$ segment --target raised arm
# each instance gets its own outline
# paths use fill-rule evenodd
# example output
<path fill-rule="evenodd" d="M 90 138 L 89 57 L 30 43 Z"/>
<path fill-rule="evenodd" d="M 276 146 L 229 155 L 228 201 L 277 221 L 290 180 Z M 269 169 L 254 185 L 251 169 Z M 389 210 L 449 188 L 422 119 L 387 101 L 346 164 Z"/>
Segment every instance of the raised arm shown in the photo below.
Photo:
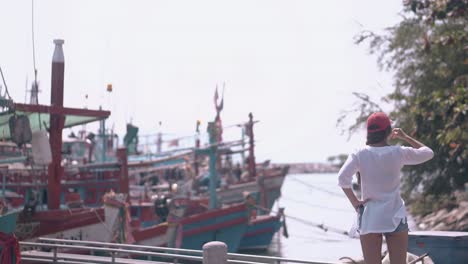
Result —
<path fill-rule="evenodd" d="M 406 134 L 402 129 L 398 128 L 394 128 L 390 136 L 391 139 L 397 138 L 402 140 L 406 142 L 413 147 L 401 147 L 402 159 L 402 164 L 407 165 L 414 165 L 422 163 L 432 159 L 434 155 L 433 151 L 422 143 L 411 137 Z"/>
<path fill-rule="evenodd" d="M 418 149 L 425 146 L 424 144 L 409 136 L 401 129 L 399 128 L 394 128 L 391 133 L 390 136 L 391 139 L 396 139 L 394 138 L 400 139 L 406 142 L 414 148 Z"/>

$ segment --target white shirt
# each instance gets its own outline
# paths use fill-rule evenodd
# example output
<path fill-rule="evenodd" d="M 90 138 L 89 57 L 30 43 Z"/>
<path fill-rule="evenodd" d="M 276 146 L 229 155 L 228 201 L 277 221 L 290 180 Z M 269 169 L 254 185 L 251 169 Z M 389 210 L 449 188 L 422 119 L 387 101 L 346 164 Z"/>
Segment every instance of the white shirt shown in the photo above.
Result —
<path fill-rule="evenodd" d="M 431 159 L 434 155 L 433 151 L 427 147 L 423 147 L 416 149 L 411 147 L 393 146 L 375 147 L 367 146 L 349 155 L 346 161 L 338 173 L 339 186 L 343 188 L 352 188 L 352 176 L 359 171 L 361 176 L 361 184 L 362 200 L 370 199 L 365 205 L 359 229 L 361 234 L 393 232 L 399 224 L 406 216 L 406 211 L 405 206 L 400 194 L 400 170 L 405 165 L 414 165 L 422 163 Z"/>

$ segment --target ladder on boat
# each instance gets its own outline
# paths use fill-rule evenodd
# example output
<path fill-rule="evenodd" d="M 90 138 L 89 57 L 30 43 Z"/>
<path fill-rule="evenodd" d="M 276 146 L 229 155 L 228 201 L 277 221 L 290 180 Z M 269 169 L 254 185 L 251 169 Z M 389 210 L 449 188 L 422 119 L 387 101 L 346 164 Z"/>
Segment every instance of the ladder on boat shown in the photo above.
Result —
<path fill-rule="evenodd" d="M 187 261 L 191 263 L 215 264 L 223 264 L 218 261 L 214 261 L 207 255 L 219 254 L 219 252 L 210 251 L 209 244 L 218 243 L 215 247 L 224 243 L 218 242 L 212 242 L 205 244 L 204 250 L 195 250 L 172 248 L 138 245 L 109 243 L 89 241 L 57 239 L 47 238 L 39 238 L 37 242 L 19 242 L 22 249 L 21 256 L 22 263 L 64 263 L 71 264 L 104 263 L 127 264 L 133 263 L 138 264 L 152 264 L 183 263 Z M 288 263 L 311 264 L 338 264 L 330 262 L 310 261 L 277 257 L 251 255 L 232 253 L 224 253 L 225 263 L 248 264 L 281 264 Z"/>

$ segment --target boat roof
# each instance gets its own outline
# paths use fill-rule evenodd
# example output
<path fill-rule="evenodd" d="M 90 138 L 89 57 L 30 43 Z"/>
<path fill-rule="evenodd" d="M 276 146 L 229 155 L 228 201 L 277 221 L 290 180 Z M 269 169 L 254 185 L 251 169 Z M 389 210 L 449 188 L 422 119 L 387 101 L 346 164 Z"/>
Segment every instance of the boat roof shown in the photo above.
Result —
<path fill-rule="evenodd" d="M 0 113 L 0 138 L 5 139 L 10 139 L 9 119 L 14 115 L 25 115 L 29 117 L 30 126 L 32 131 L 37 131 L 46 127 L 50 127 L 50 115 L 54 113 L 57 114 L 61 114 L 65 116 L 65 121 L 64 128 L 67 128 L 100 120 L 105 119 L 111 115 L 109 111 L 82 109 L 74 108 L 58 107 L 42 105 L 15 104 L 14 110 L 12 110 Z"/>

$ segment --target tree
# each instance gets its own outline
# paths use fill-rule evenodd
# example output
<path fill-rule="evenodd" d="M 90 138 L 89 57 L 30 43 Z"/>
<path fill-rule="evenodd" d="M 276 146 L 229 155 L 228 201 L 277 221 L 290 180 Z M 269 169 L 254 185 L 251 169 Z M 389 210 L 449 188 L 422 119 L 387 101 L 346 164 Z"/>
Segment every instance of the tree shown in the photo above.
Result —
<path fill-rule="evenodd" d="M 394 72 L 394 91 L 382 99 L 393 104 L 395 109 L 389 115 L 398 125 L 433 149 L 436 155 L 433 160 L 422 166 L 409 166 L 404 170 L 408 175 L 403 184 L 404 195 L 419 193 L 423 195 L 445 195 L 463 187 L 468 180 L 468 122 L 467 117 L 468 107 L 467 103 L 468 91 L 468 61 L 467 57 L 468 47 L 468 14 L 467 10 L 468 0 L 412 0 L 404 2 L 403 20 L 380 35 L 365 30 L 356 37 L 356 44 L 368 43 L 371 53 L 378 53 L 378 64 L 382 69 Z M 355 123 L 349 128 L 352 132 L 359 124 L 364 122 L 370 113 L 378 109 L 378 105 L 361 95 L 360 100 L 361 104 L 357 109 L 359 115 Z M 344 121 L 341 116 L 338 122 Z"/>

